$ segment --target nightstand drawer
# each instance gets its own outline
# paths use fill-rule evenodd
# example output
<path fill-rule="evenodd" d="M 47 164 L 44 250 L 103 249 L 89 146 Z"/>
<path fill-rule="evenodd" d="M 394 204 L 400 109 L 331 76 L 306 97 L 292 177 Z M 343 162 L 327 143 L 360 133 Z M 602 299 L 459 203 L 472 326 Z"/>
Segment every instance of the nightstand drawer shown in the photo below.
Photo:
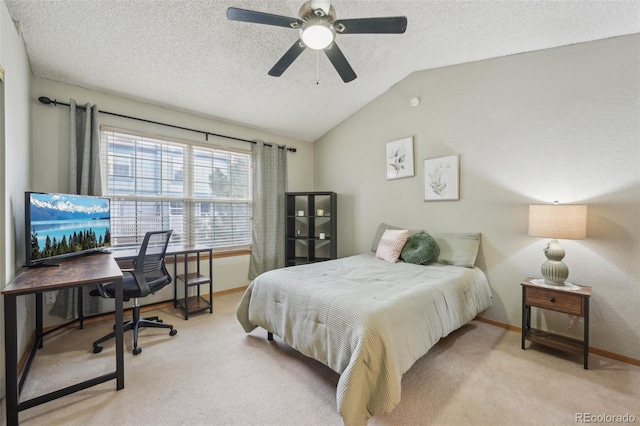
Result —
<path fill-rule="evenodd" d="M 583 297 L 579 294 L 573 294 L 569 292 L 552 290 L 552 289 L 529 287 L 526 291 L 526 298 L 525 305 L 540 307 L 542 308 L 580 316 L 584 316 L 583 305 Z"/>

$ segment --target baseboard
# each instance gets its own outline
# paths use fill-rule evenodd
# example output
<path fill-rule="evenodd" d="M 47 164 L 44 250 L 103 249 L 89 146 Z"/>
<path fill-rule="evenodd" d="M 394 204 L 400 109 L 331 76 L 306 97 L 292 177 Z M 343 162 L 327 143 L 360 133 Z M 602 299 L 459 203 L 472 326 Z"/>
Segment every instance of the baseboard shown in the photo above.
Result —
<path fill-rule="evenodd" d="M 113 322 L 115 319 L 115 312 L 107 312 L 93 315 L 84 319 L 84 325 L 91 325 L 108 321 Z M 174 301 L 172 300 L 158 302 L 140 306 L 141 313 L 143 313 L 159 309 L 170 308 L 174 306 Z M 18 371 L 21 372 L 26 364 L 31 348 L 35 342 L 35 329 L 31 335 L 27 346 L 27 350 L 21 355 L 18 365 Z M 57 328 L 64 330 L 77 327 L 79 320 L 74 322 L 70 322 L 64 326 L 58 325 L 43 328 L 43 333 L 47 333 Z M 244 292 L 248 286 L 243 286 L 235 288 L 218 291 L 213 293 L 214 297 L 218 295 L 222 295 L 241 291 Z M 132 308 L 128 308 L 123 310 L 123 316 L 131 315 Z M 203 297 L 207 297 L 208 293 L 202 295 Z"/>
<path fill-rule="evenodd" d="M 640 366 L 640 360 L 604 350 L 590 346 L 589 351 L 590 353 L 599 355 L 615 360 L 633 365 Z M 489 324 L 498 327 L 521 333 L 523 328 L 484 318 L 480 317 L 476 317 L 475 320 Z"/>
<path fill-rule="evenodd" d="M 520 333 L 522 329 L 519 327 L 514 326 L 489 319 L 480 317 L 475 317 L 474 319 L 478 321 L 482 322 L 498 327 L 503 328 Z"/>
<path fill-rule="evenodd" d="M 106 313 L 95 314 L 85 318 L 83 323 L 86 325 L 91 325 L 109 320 L 111 321 L 115 320 L 115 312 L 104 312 Z M 155 310 L 173 307 L 174 303 L 173 299 L 169 300 L 152 303 L 140 306 L 140 312 L 143 313 Z M 213 293 L 214 297 L 217 296 L 236 292 L 245 291 L 248 286 L 244 286 L 235 288 L 218 291 Z M 43 332 L 46 333 L 61 325 L 56 325 L 54 326 L 43 328 Z M 131 314 L 132 308 L 128 308 L 123 310 L 123 315 L 126 316 Z M 73 322 L 64 327 L 60 327 L 63 329 L 73 328 L 78 322 Z M 206 298 L 210 293 L 204 293 L 200 295 Z M 35 333 L 34 331 L 33 339 L 35 340 Z"/>
<path fill-rule="evenodd" d="M 247 286 L 240 286 L 242 287 L 238 287 L 230 289 L 223 290 L 215 292 L 214 291 L 214 296 L 238 292 L 242 291 L 243 292 L 249 287 Z"/>
<path fill-rule="evenodd" d="M 640 360 L 600 349 L 590 346 L 589 351 L 591 353 L 606 357 L 615 360 L 633 365 L 640 366 Z M 475 320 L 482 322 L 501 328 L 521 333 L 522 328 L 482 317 L 476 317 Z M 85 325 L 90 325 L 115 319 L 115 312 L 110 312 L 90 317 L 84 320 Z M 173 306 L 173 300 L 169 300 L 141 306 L 141 312 L 146 312 L 165 308 L 169 308 Z M 215 292 L 213 296 L 245 291 L 248 286 L 239 287 Z M 21 358 L 19 364 L 19 371 L 21 371 L 28 357 L 29 351 L 26 351 Z M 30 348 L 35 339 L 35 330 L 31 337 Z M 43 330 L 45 332 L 54 328 L 57 326 L 53 326 Z M 124 311 L 125 315 L 132 310 L 129 308 Z M 67 328 L 74 327 L 70 323 Z M 203 297 L 205 297 L 209 294 L 204 294 Z"/>

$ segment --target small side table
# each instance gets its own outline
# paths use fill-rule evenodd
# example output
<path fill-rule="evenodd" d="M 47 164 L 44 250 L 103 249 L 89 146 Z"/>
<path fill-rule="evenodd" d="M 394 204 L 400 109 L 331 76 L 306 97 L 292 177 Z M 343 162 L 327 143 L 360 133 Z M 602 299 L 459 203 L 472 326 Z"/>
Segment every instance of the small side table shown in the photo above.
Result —
<path fill-rule="evenodd" d="M 535 279 L 530 277 L 521 282 L 522 290 L 522 329 L 521 344 L 524 351 L 526 340 L 545 345 L 562 351 L 583 354 L 584 369 L 588 369 L 589 339 L 589 302 L 591 294 L 591 286 L 575 286 L 571 287 L 546 285 L 542 279 Z M 546 309 L 578 316 L 584 318 L 584 336 L 582 341 L 538 329 L 531 328 L 531 307 Z"/>
<path fill-rule="evenodd" d="M 188 320 L 190 314 L 206 310 L 213 313 L 213 248 L 196 245 L 191 246 L 185 246 L 171 252 L 174 258 L 174 307 L 183 309 L 184 314 L 184 319 Z M 209 272 L 208 276 L 201 274 L 201 253 L 208 253 L 209 265 Z M 189 272 L 189 254 L 196 254 L 196 272 Z M 184 274 L 177 274 L 178 256 L 183 255 L 184 267 Z M 201 285 L 208 285 L 209 289 L 209 295 L 207 299 L 201 295 Z M 184 287 L 184 298 L 178 298 L 178 283 L 181 281 Z M 189 288 L 196 287 L 198 293 L 194 296 L 189 296 Z"/>

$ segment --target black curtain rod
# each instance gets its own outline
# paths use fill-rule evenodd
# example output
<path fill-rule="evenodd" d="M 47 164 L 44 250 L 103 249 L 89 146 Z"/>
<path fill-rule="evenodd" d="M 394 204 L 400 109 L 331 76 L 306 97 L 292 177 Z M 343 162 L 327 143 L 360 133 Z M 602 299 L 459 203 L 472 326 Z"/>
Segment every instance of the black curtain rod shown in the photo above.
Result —
<path fill-rule="evenodd" d="M 257 142 L 240 138 L 224 135 L 209 132 L 175 125 L 160 122 L 126 115 L 100 110 L 99 113 L 145 122 L 188 131 L 204 134 L 207 141 L 209 136 L 215 136 L 249 143 L 256 144 Z M 38 98 L 41 103 L 47 105 L 53 104 L 55 106 L 59 105 L 70 106 L 70 104 L 51 99 L 43 96 Z M 298 150 L 292 147 L 288 147 L 287 150 L 294 153 Z M 85 109 L 84 105 L 77 105 L 77 108 Z M 272 144 L 265 143 L 264 145 L 272 148 Z M 275 145 L 280 149 L 284 149 L 285 147 L 279 145 Z"/>

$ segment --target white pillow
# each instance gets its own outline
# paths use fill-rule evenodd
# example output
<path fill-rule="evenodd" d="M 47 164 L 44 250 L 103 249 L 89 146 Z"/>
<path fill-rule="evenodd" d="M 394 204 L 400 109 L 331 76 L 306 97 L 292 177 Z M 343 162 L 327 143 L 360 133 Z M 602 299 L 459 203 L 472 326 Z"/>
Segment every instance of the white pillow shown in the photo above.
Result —
<path fill-rule="evenodd" d="M 379 242 L 385 230 L 389 229 L 398 230 L 402 230 L 403 228 L 391 225 L 385 223 L 381 223 L 378 227 L 373 241 L 371 251 L 376 253 L 378 246 Z M 409 229 L 409 235 L 411 235 L 423 232 L 425 231 L 420 230 L 413 230 Z"/>
<path fill-rule="evenodd" d="M 392 263 L 396 263 L 408 238 L 409 234 L 409 230 L 396 230 L 386 229 L 381 238 L 376 251 L 376 257 Z"/>

